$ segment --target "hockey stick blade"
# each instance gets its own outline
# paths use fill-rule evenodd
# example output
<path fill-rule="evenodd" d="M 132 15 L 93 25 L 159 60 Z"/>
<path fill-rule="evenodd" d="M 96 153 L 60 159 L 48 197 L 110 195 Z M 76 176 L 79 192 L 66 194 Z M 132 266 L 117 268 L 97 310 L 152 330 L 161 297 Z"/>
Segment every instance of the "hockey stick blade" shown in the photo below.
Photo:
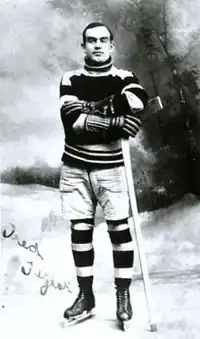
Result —
<path fill-rule="evenodd" d="M 158 96 L 157 96 L 148 100 L 148 102 L 147 106 L 142 114 L 143 120 L 145 120 L 153 115 L 157 114 L 159 112 L 163 109 L 163 105 L 160 97 Z"/>
<path fill-rule="evenodd" d="M 156 112 L 161 110 L 163 109 L 163 105 L 160 97 L 158 96 L 155 97 L 150 99 L 149 98 L 148 105 L 151 109 L 153 113 L 157 113 Z"/>

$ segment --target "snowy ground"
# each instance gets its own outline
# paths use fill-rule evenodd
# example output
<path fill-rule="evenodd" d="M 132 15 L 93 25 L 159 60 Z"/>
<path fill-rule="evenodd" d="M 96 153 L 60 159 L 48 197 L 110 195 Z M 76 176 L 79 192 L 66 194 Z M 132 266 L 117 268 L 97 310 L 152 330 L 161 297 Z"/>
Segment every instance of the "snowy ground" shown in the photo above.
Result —
<path fill-rule="evenodd" d="M 69 224 L 61 218 L 59 193 L 55 190 L 39 186 L 13 186 L 1 184 L 1 205 L 2 231 L 7 238 L 2 237 L 2 257 L 0 269 L 0 315 L 1 331 L 4 339 L 13 339 L 19 335 L 21 339 L 28 337 L 41 339 L 60 338 L 80 338 L 80 335 L 87 338 L 102 337 L 121 338 L 125 336 L 129 338 L 147 338 L 200 339 L 200 326 L 198 318 L 200 311 L 200 265 L 199 261 L 200 253 L 200 202 L 194 196 L 187 196 L 180 202 L 168 208 L 151 213 L 141 213 L 141 224 L 151 277 L 153 297 L 155 306 L 155 319 L 158 326 L 158 333 L 149 333 L 149 327 L 142 282 L 140 278 L 140 270 L 137 255 L 133 272 L 132 297 L 132 302 L 135 315 L 129 331 L 125 334 L 117 329 L 115 323 L 115 293 L 112 282 L 112 260 L 110 244 L 101 215 L 98 212 L 94 239 L 96 251 L 95 260 L 95 280 L 94 285 L 97 305 L 95 318 L 69 329 L 63 329 L 59 324 L 63 311 L 73 300 L 77 292 L 70 248 Z M 8 235 L 13 231 L 12 237 Z"/>

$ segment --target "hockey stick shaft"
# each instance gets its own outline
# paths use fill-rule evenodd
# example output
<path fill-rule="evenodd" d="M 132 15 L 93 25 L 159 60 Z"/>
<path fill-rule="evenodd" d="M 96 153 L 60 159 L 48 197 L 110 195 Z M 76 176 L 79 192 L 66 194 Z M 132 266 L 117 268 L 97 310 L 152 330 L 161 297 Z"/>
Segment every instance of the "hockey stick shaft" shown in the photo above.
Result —
<path fill-rule="evenodd" d="M 141 229 L 140 226 L 139 216 L 136 196 L 134 182 L 132 172 L 131 159 L 130 152 L 129 139 L 122 139 L 122 150 L 124 161 L 126 177 L 128 187 L 130 203 L 134 228 L 139 259 L 143 278 L 143 282 L 145 294 L 147 308 L 150 326 L 151 331 L 157 331 L 157 327 L 154 321 L 153 308 L 151 293 L 151 286 L 150 282 L 149 275 L 144 247 Z M 162 101 L 159 96 L 157 96 L 149 100 L 146 111 L 143 117 L 150 117 L 158 112 L 163 109 Z"/>
<path fill-rule="evenodd" d="M 136 196 L 132 171 L 130 154 L 129 141 L 128 139 L 122 139 L 122 149 L 124 161 L 125 171 L 129 194 L 130 204 L 134 226 L 136 241 L 141 269 L 143 278 L 143 282 L 145 294 L 147 308 L 150 326 L 151 331 L 156 331 L 157 327 L 154 321 L 153 310 L 152 306 L 150 281 L 149 276 L 144 248 L 142 235 L 140 225 Z"/>

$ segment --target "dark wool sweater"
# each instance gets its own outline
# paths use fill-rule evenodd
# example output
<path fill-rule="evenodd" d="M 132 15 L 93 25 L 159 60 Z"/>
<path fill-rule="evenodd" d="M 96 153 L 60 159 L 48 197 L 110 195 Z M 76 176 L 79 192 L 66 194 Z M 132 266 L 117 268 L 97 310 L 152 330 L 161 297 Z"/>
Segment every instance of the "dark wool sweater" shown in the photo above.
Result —
<path fill-rule="evenodd" d="M 110 59 L 100 66 L 96 66 L 86 61 L 85 66 L 80 69 L 66 72 L 62 78 L 60 84 L 60 101 L 61 107 L 64 102 L 70 105 L 67 117 L 62 117 L 62 119 L 65 135 L 65 145 L 62 157 L 62 161 L 68 164 L 85 165 L 99 166 L 103 167 L 114 166 L 123 164 L 123 159 L 121 145 L 121 138 L 118 132 L 111 132 L 106 134 L 88 132 L 83 130 L 81 134 L 73 130 L 73 124 L 78 118 L 77 109 L 72 108 L 74 101 L 78 102 L 83 101 L 98 101 L 106 98 L 112 95 L 118 95 L 129 92 L 133 94 L 140 100 L 144 108 L 147 102 L 148 96 L 144 89 L 139 85 L 138 80 L 132 72 L 125 70 L 116 68 Z M 131 100 L 128 104 L 132 109 L 134 105 Z M 127 113 L 122 111 L 122 115 Z"/>

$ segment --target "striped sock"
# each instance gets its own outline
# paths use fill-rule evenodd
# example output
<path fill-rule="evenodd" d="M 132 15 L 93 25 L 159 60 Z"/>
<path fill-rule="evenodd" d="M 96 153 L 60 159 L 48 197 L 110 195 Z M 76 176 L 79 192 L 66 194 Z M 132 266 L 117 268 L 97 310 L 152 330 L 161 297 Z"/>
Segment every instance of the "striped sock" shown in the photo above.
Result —
<path fill-rule="evenodd" d="M 113 259 L 114 269 L 115 285 L 119 287 L 129 287 L 131 283 L 132 277 L 133 272 L 132 271 L 134 259 L 134 254 L 132 238 L 128 224 L 127 219 L 116 221 L 107 221 L 108 226 L 108 230 L 112 245 L 113 249 Z"/>
<path fill-rule="evenodd" d="M 77 279 L 80 288 L 84 290 L 89 290 L 92 288 L 93 278 L 94 251 L 92 242 L 93 238 L 93 233 L 94 219 L 83 219 L 79 220 L 71 220 L 71 238 L 72 252 L 76 269 Z"/>

